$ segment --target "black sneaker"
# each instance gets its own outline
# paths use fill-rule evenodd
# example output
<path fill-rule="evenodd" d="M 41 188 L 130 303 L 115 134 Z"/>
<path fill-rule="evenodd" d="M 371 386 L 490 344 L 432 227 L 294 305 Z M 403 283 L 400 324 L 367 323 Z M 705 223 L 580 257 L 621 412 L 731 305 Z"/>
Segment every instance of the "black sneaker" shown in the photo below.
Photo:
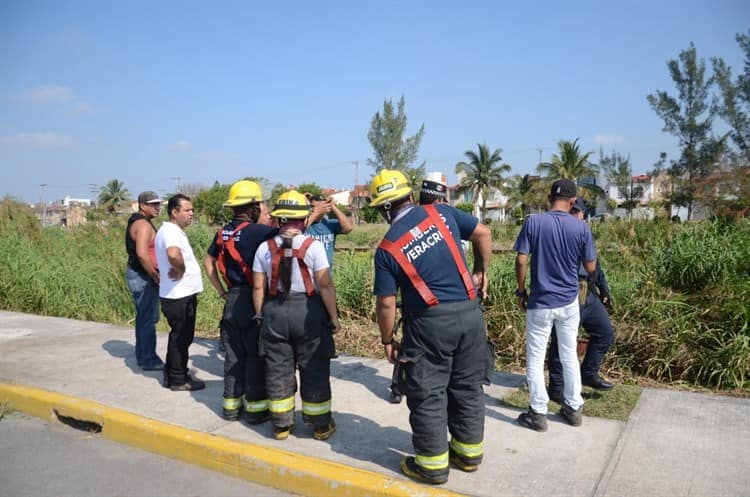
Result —
<path fill-rule="evenodd" d="M 581 415 L 582 408 L 575 410 L 566 404 L 563 404 L 562 408 L 560 409 L 559 413 L 570 425 L 575 426 L 581 426 L 582 422 L 582 413 Z"/>
<path fill-rule="evenodd" d="M 538 413 L 529 408 L 528 412 L 522 413 L 517 418 L 520 425 L 539 432 L 547 432 L 548 427 L 546 415 Z"/>
<path fill-rule="evenodd" d="M 400 404 L 402 401 L 402 395 L 396 391 L 392 390 L 389 397 L 389 402 L 393 404 Z"/>
<path fill-rule="evenodd" d="M 205 384 L 203 381 L 191 378 L 184 383 L 180 384 L 176 384 L 172 383 L 169 388 L 173 391 L 194 391 L 201 390 L 205 388 Z"/>
<path fill-rule="evenodd" d="M 414 456 L 407 456 L 402 459 L 400 465 L 401 471 L 408 477 L 422 483 L 437 485 L 446 483 L 448 480 L 448 473 L 437 475 L 428 475 L 425 470 L 421 469 L 416 463 Z"/>

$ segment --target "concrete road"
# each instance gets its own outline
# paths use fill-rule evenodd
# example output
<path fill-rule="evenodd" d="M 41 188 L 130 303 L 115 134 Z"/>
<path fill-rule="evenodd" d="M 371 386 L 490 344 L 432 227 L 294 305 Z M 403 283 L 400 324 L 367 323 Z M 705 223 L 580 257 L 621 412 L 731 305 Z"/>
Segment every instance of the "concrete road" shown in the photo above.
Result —
<path fill-rule="evenodd" d="M 84 432 L 59 424 L 54 424 L 17 413 L 12 413 L 0 420 L 0 495 L 7 497 L 153 497 L 229 496 L 234 497 L 289 497 L 294 495 L 233 478 L 171 459 L 105 440 L 94 434 Z"/>

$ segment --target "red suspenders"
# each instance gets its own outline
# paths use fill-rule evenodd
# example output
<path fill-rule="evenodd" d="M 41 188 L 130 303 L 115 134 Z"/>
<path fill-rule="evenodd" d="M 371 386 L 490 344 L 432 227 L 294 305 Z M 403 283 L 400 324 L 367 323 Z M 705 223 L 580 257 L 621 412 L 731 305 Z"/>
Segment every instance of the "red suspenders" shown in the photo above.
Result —
<path fill-rule="evenodd" d="M 427 218 L 421 222 L 415 227 L 405 233 L 395 241 L 384 239 L 379 246 L 388 252 L 396 261 L 427 305 L 432 306 L 439 304 L 438 300 L 417 271 L 415 267 L 400 249 L 415 240 L 417 234 L 425 231 L 431 226 L 435 226 L 450 250 L 452 257 L 460 275 L 468 296 L 472 300 L 476 297 L 476 293 L 471 276 L 465 264 L 456 241 L 434 205 L 422 206 L 427 214 Z"/>
<path fill-rule="evenodd" d="M 219 254 L 217 260 L 217 266 L 227 285 L 230 286 L 230 282 L 226 271 L 225 258 L 225 254 L 228 253 L 232 260 L 240 266 L 241 270 L 249 284 L 252 284 L 252 272 L 251 268 L 243 259 L 235 247 L 235 234 L 251 224 L 250 222 L 243 222 L 230 233 L 226 242 L 223 240 L 223 227 L 217 234 L 216 244 L 219 249 Z"/>
<path fill-rule="evenodd" d="M 301 276 L 303 280 L 307 297 L 315 294 L 315 288 L 310 274 L 308 268 L 304 262 L 304 258 L 308 249 L 315 240 L 313 237 L 307 237 L 303 242 L 298 249 L 284 248 L 279 248 L 274 238 L 268 239 L 269 251 L 272 257 L 272 271 L 271 280 L 269 284 L 269 294 L 276 297 L 278 290 L 279 268 L 282 256 L 286 258 L 293 257 L 297 259 Z"/>

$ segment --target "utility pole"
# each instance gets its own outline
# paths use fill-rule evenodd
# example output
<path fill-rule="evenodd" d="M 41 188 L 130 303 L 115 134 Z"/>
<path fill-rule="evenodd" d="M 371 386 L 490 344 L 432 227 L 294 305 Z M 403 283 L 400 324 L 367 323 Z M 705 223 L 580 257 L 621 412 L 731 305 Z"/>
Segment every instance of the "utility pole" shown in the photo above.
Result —
<path fill-rule="evenodd" d="M 539 155 L 539 159 L 538 164 L 541 164 L 542 162 L 542 156 L 543 148 L 541 145 L 536 148 L 537 152 L 538 150 Z"/>
<path fill-rule="evenodd" d="M 177 184 L 176 191 L 175 193 L 180 193 L 181 191 L 181 177 L 177 176 L 179 177 L 172 177 L 169 179 L 176 180 Z"/>
<path fill-rule="evenodd" d="M 44 227 L 46 215 L 46 206 L 44 202 L 44 194 L 47 184 L 40 184 L 41 189 L 40 192 L 40 219 L 42 227 Z"/>
<path fill-rule="evenodd" d="M 93 195 L 93 205 L 95 209 L 98 205 L 98 201 L 97 194 L 100 190 L 98 184 L 88 184 L 90 193 Z"/>

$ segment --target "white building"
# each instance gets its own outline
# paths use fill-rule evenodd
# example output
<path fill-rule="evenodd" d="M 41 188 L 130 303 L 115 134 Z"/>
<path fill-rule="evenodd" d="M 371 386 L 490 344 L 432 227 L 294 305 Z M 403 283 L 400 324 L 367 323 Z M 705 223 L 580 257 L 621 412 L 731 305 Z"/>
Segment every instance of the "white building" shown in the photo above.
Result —
<path fill-rule="evenodd" d="M 66 207 L 70 207 L 71 205 L 76 206 L 91 206 L 92 204 L 91 199 L 76 198 L 72 198 L 67 194 L 62 201 L 62 205 Z"/>

